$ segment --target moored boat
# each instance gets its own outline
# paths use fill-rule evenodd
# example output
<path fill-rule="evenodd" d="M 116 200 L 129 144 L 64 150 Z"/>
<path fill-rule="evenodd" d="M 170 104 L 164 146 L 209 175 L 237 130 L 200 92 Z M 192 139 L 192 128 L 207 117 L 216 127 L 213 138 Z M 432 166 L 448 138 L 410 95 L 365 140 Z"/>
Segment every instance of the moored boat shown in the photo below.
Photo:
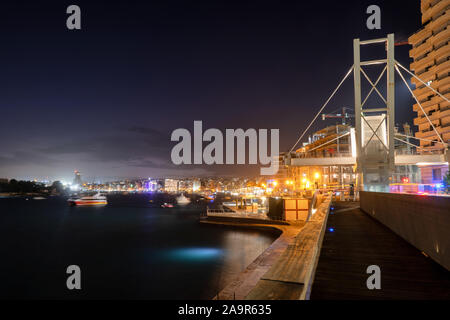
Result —
<path fill-rule="evenodd" d="M 72 198 L 68 199 L 68 201 L 69 205 L 74 206 L 96 206 L 107 205 L 107 200 L 106 196 L 102 195 L 99 193 L 96 194 L 91 196 L 85 196 L 78 198 Z"/>
<path fill-rule="evenodd" d="M 180 196 L 176 198 L 176 199 L 178 205 L 183 205 L 181 206 L 189 204 L 191 201 L 190 199 L 184 196 L 184 194 L 181 194 Z"/>

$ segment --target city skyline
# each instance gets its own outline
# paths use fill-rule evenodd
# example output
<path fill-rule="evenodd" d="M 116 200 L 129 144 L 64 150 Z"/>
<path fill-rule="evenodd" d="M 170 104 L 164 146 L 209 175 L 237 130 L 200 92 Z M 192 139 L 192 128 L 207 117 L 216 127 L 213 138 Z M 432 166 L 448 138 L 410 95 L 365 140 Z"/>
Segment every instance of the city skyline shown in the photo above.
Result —
<path fill-rule="evenodd" d="M 317 301 L 450 301 L 450 150 L 450 0 L 324 0 L 319 2 L 248 0 L 85 1 L 69 2 L 24 0 L 3 4 L 0 94 L 1 121 L 0 130 L 0 300 L 8 301 L 83 300 L 146 301 L 146 312 L 181 318 L 266 317 L 276 319 L 312 306 L 317 314 Z M 340 311 L 329 307 L 334 316 Z"/>
<path fill-rule="evenodd" d="M 70 179 L 75 168 L 89 177 L 105 178 L 109 177 L 257 175 L 260 165 L 206 166 L 174 166 L 170 160 L 170 133 L 177 128 L 189 128 L 194 120 L 202 120 L 208 128 L 280 128 L 280 151 L 285 151 L 291 147 L 300 132 L 352 62 L 351 42 L 353 38 L 377 38 L 394 31 L 398 40 L 405 40 L 421 27 L 419 4 L 410 6 L 410 1 L 397 1 L 393 4 L 377 3 L 382 11 L 382 30 L 368 30 L 365 25 L 368 1 L 352 1 L 344 6 L 333 1 L 326 1 L 319 7 L 315 4 L 296 4 L 207 2 L 154 4 L 108 5 L 79 2 L 82 12 L 82 30 L 70 31 L 65 27 L 65 5 L 52 2 L 22 5 L 6 4 L 8 15 L 2 22 L 2 29 L 6 34 L 1 59 L 7 63 L 3 69 L 2 85 L 5 90 L 0 101 L 3 112 L 3 124 L 0 130 L 2 153 L 0 157 L 0 178 Z M 402 111 L 396 115 L 397 123 L 411 122 L 415 115 L 412 109 L 413 101 L 403 86 L 397 96 L 397 104 Z M 328 111 L 352 104 L 352 84 L 347 82 L 345 94 L 338 95 Z M 409 66 L 408 46 L 398 46 L 396 50 L 398 61 Z"/>

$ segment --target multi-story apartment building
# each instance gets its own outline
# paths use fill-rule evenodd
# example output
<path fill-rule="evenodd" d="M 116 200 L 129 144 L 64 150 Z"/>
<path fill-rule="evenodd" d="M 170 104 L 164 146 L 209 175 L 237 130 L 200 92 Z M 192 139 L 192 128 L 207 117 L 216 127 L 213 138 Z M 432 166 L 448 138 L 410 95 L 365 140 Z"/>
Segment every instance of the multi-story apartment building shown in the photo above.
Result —
<path fill-rule="evenodd" d="M 165 179 L 164 182 L 164 191 L 167 192 L 178 192 L 178 185 L 179 181 L 175 179 Z"/>
<path fill-rule="evenodd" d="M 413 72 L 424 81 L 443 95 L 450 98 L 450 25 L 450 0 L 421 0 L 421 7 L 423 28 L 409 38 L 409 42 L 412 46 L 410 56 L 414 59 L 410 67 Z M 414 94 L 418 99 L 427 115 L 444 141 L 450 143 L 450 104 L 436 94 L 415 78 L 411 78 L 412 82 L 415 86 Z M 439 138 L 421 110 L 417 102 L 412 108 L 418 114 L 413 123 L 419 128 L 415 136 L 424 140 L 420 140 L 421 152 L 435 152 L 444 148 Z M 427 183 L 439 182 L 449 167 L 430 166 L 425 168 L 421 168 L 422 178 Z"/>

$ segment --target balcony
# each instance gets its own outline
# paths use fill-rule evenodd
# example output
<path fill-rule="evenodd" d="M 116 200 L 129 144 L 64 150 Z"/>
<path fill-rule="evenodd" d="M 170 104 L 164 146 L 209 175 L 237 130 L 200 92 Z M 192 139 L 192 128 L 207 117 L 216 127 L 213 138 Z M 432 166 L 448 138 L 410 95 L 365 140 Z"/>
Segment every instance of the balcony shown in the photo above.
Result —
<path fill-rule="evenodd" d="M 447 44 L 443 46 L 436 50 L 433 51 L 428 55 L 437 61 L 449 56 L 450 54 L 450 45 L 448 42 Z M 449 14 L 450 16 L 450 13 Z"/>
<path fill-rule="evenodd" d="M 425 139 L 439 139 L 436 134 L 436 132 L 432 129 L 433 130 L 423 131 L 416 132 L 415 136 L 418 138 Z M 440 133 L 439 131 L 439 127 L 435 129 L 437 129 L 438 133 Z"/>
<path fill-rule="evenodd" d="M 432 32 L 431 29 L 425 28 L 423 28 L 411 36 L 409 37 L 408 42 L 414 46 L 414 47 L 425 39 L 427 39 L 432 36 Z M 412 51 L 417 48 L 414 48 L 410 51 Z"/>
<path fill-rule="evenodd" d="M 436 32 L 441 26 L 447 24 L 450 19 L 450 9 L 445 10 L 445 14 L 443 14 L 431 22 L 430 23 L 428 26 L 428 28 L 434 32 Z"/>
<path fill-rule="evenodd" d="M 449 111 L 449 113 L 444 113 L 439 110 L 434 111 L 431 115 L 428 115 L 428 117 L 433 123 L 435 125 L 439 124 L 439 119 L 442 119 L 442 117 L 450 116 L 450 110 L 443 111 L 445 112 Z M 423 114 L 424 113 L 420 112 L 420 116 L 416 118 L 414 118 L 414 125 L 419 126 L 419 130 L 421 130 L 421 128 L 425 126 L 425 127 L 429 126 L 429 123 L 427 119 Z"/>
<path fill-rule="evenodd" d="M 411 70 L 416 72 L 428 68 L 426 67 L 430 67 L 435 64 L 435 62 L 434 58 L 430 53 L 429 55 L 422 59 L 415 61 L 412 64 L 411 62 L 410 68 Z"/>
<path fill-rule="evenodd" d="M 421 3 L 421 11 L 423 12 L 427 10 L 428 8 L 432 6 L 432 2 L 435 0 L 422 0 Z"/>
<path fill-rule="evenodd" d="M 443 43 L 448 41 L 450 37 L 450 29 L 448 25 L 446 28 L 437 34 L 432 36 L 430 39 L 431 40 L 431 44 L 435 47 L 438 47 Z"/>
<path fill-rule="evenodd" d="M 441 100 L 440 105 L 440 109 L 443 110 L 447 110 L 445 109 L 450 108 L 450 103 L 442 99 Z M 450 95 L 450 93 L 445 94 L 444 96 L 448 98 Z"/>
<path fill-rule="evenodd" d="M 426 121 L 422 123 L 419 125 L 418 131 L 423 133 L 429 131 L 434 132 L 433 128 L 431 126 L 425 117 L 425 119 Z M 431 121 L 436 128 L 437 130 L 440 125 L 440 121 L 439 118 L 431 119 Z M 439 130 L 438 131 L 439 133 Z"/>
<path fill-rule="evenodd" d="M 432 92 L 428 87 L 424 87 L 419 89 L 414 89 L 413 91 L 415 96 L 418 97 L 423 96 L 425 94 L 432 94 Z"/>
<path fill-rule="evenodd" d="M 427 101 L 426 104 L 422 103 L 421 104 L 425 112 L 429 112 L 432 109 L 438 109 L 438 105 L 437 103 L 433 104 L 431 103 L 431 99 L 430 101 Z M 417 103 L 413 105 L 413 111 L 414 111 L 418 113 L 418 115 L 422 115 L 423 114 L 418 104 Z"/>
<path fill-rule="evenodd" d="M 430 41 L 430 39 L 429 37 L 426 41 L 417 47 L 414 48 L 410 50 L 410 57 L 414 58 L 419 57 L 423 55 L 425 55 L 432 50 L 432 45 Z M 430 37 L 431 35 L 431 30 L 430 32 Z"/>
<path fill-rule="evenodd" d="M 440 93 L 447 91 L 450 86 L 450 77 L 448 76 L 441 79 L 436 81 L 436 82 L 432 84 L 433 88 L 437 89 Z"/>
<path fill-rule="evenodd" d="M 435 72 L 437 74 L 437 78 L 444 76 L 444 74 L 448 73 L 450 69 L 450 60 L 448 60 L 444 62 L 439 64 L 432 68 Z"/>
<path fill-rule="evenodd" d="M 450 109 L 446 109 L 448 110 L 440 111 L 440 119 L 443 127 L 446 127 L 450 125 Z"/>
<path fill-rule="evenodd" d="M 427 101 L 431 100 L 434 95 L 435 95 L 433 91 L 427 87 L 424 87 L 428 90 L 423 90 L 413 91 L 415 96 L 416 96 L 419 101 Z"/>
<path fill-rule="evenodd" d="M 433 66 L 428 71 L 418 74 L 416 74 L 420 79 L 426 83 L 429 81 L 433 81 L 437 79 L 436 74 Z M 416 85 L 416 87 L 422 85 L 422 82 L 413 77 L 411 80 L 412 83 Z"/>
<path fill-rule="evenodd" d="M 422 24 L 423 24 L 430 20 L 435 16 L 439 14 L 439 12 L 444 11 L 446 7 L 450 5 L 450 0 L 442 0 L 440 1 L 430 2 L 431 6 L 423 12 L 422 17 Z"/>

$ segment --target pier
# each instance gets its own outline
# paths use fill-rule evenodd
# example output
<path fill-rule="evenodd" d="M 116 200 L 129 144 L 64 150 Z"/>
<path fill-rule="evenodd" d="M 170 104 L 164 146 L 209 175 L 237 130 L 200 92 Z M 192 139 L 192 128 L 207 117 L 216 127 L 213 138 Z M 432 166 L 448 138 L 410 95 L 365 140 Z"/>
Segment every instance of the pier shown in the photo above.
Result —
<path fill-rule="evenodd" d="M 256 300 L 279 299 L 308 299 L 314 277 L 314 273 L 320 253 L 320 248 L 325 231 L 326 223 L 331 202 L 331 194 L 329 194 L 319 206 L 314 214 L 308 222 L 304 221 L 289 222 L 244 218 L 224 217 L 220 218 L 212 216 L 200 221 L 204 223 L 222 224 L 252 228 L 276 228 L 282 232 L 279 238 L 244 270 L 241 274 L 218 294 L 214 299 L 230 300 L 239 299 Z"/>

